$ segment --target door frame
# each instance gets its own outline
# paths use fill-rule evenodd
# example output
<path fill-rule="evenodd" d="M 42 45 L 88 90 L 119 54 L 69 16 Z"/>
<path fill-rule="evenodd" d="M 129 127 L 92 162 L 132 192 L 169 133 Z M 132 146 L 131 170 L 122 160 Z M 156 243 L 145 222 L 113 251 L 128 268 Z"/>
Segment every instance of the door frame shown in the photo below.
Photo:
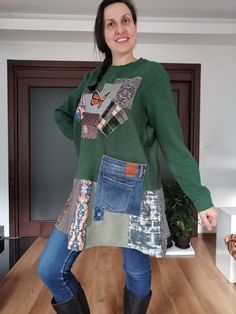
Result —
<path fill-rule="evenodd" d="M 100 64 L 99 62 L 75 61 L 36 61 L 14 60 L 8 60 L 8 127 L 9 149 L 9 212 L 10 236 L 20 236 L 20 230 L 19 225 L 21 219 L 30 219 L 29 214 L 24 217 L 20 217 L 20 208 L 25 204 L 19 201 L 19 194 L 24 192 L 24 187 L 29 188 L 30 176 L 28 172 L 28 182 L 19 182 L 22 169 L 20 163 L 25 163 L 24 156 L 24 144 L 21 140 L 21 130 L 19 130 L 19 117 L 23 115 L 27 115 L 27 112 L 20 112 L 18 104 L 20 91 L 20 88 L 25 87 L 24 83 L 28 82 L 27 84 L 33 83 L 34 79 L 41 79 L 47 81 L 49 86 L 66 87 L 73 85 L 78 86 L 85 74 L 89 72 Z M 189 84 L 190 89 L 188 115 L 189 126 L 187 127 L 189 131 L 188 142 L 187 146 L 197 161 L 199 161 L 199 132 L 200 110 L 200 72 L 201 68 L 200 64 L 176 64 L 164 63 L 163 66 L 167 70 L 172 85 L 176 90 L 180 90 L 177 84 Z M 41 236 L 46 236 L 54 223 L 54 221 L 42 222 L 38 222 L 32 225 Z M 197 236 L 197 228 L 194 229 L 193 236 Z M 23 154 L 23 160 L 19 158 L 19 152 Z M 26 165 L 29 172 L 30 163 Z M 27 102 L 29 97 L 25 95 Z M 193 217 L 197 217 L 196 211 Z M 183 118 L 181 124 L 185 123 Z"/>

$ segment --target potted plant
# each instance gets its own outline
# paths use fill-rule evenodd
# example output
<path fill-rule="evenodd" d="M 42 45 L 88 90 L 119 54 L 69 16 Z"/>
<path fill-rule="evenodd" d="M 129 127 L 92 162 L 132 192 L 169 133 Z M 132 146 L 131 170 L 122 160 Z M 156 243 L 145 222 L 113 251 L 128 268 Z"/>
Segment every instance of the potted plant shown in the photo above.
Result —
<path fill-rule="evenodd" d="M 193 218 L 192 216 L 186 215 L 187 216 L 183 215 L 177 219 L 175 223 L 175 231 L 174 238 L 175 244 L 178 248 L 185 249 L 190 247 L 190 241 L 192 236 L 193 226 L 196 222 Z"/>
<path fill-rule="evenodd" d="M 193 226 L 197 223 L 192 216 L 192 212 L 194 208 L 193 204 L 180 187 L 177 182 L 172 182 L 170 183 L 163 183 L 163 189 L 165 198 L 166 210 L 166 216 L 170 231 L 171 236 L 168 240 L 167 247 L 170 247 L 173 239 L 176 246 L 184 249 L 188 248 L 192 236 Z"/>

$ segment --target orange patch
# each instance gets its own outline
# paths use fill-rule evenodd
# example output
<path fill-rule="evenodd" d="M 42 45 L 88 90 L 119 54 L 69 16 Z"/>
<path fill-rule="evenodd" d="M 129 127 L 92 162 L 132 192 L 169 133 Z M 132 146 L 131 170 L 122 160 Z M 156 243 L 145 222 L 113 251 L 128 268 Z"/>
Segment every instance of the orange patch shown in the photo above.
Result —
<path fill-rule="evenodd" d="M 128 177 L 129 176 L 135 177 L 137 173 L 138 165 L 136 164 L 127 162 L 126 164 L 125 173 Z"/>

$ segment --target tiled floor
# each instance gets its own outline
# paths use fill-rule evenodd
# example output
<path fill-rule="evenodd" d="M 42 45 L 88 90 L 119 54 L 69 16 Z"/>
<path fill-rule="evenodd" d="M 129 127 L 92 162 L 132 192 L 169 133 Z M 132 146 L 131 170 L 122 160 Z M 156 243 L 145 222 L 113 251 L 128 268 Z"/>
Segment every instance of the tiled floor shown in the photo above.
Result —
<path fill-rule="evenodd" d="M 0 240 L 0 279 L 4 277 L 6 273 L 10 270 L 19 259 L 30 246 L 34 241 L 37 238 L 33 237 L 21 237 L 19 238 L 6 238 L 2 240 Z"/>

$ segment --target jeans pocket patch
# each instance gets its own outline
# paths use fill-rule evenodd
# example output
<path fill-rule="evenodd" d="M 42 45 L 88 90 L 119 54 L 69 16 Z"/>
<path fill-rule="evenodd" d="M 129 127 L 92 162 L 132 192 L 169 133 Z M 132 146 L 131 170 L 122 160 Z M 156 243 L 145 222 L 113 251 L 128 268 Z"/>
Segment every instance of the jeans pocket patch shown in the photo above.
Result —
<path fill-rule="evenodd" d="M 97 182 L 96 193 L 94 203 L 94 220 L 102 220 L 105 211 L 128 214 L 139 216 L 140 212 L 140 208 L 142 197 L 142 184 L 144 176 L 146 172 L 147 165 L 145 164 L 129 163 L 125 161 L 115 159 L 111 157 L 104 155 L 102 160 Z"/>
<path fill-rule="evenodd" d="M 128 207 L 131 201 L 134 189 L 134 184 L 122 182 L 122 180 L 117 177 L 112 178 L 105 175 L 102 175 L 101 182 L 101 201 L 104 205 L 107 210 L 118 212 L 125 213 L 128 211 Z"/>

